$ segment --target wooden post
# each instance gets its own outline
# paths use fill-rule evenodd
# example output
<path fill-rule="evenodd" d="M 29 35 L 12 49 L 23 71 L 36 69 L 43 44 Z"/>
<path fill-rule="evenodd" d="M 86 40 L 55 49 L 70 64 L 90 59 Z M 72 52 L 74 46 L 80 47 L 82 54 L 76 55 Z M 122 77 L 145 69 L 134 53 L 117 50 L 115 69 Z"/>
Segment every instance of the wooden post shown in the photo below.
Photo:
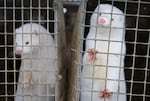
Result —
<path fill-rule="evenodd" d="M 78 77 L 79 70 L 79 66 L 82 66 L 78 64 L 81 63 L 81 59 L 82 53 L 81 54 L 82 48 L 82 44 L 83 46 L 82 41 L 84 40 L 81 40 L 83 33 L 84 33 L 82 28 L 83 28 L 82 26 L 83 16 L 84 18 L 83 13 L 83 3 L 84 3 L 86 2 L 81 2 L 78 12 L 76 22 L 72 36 L 71 51 L 71 67 L 69 69 L 68 74 L 69 78 L 69 82 L 67 101 L 79 101 L 79 93 L 77 93 L 78 91 L 76 90 L 80 88 L 78 88 L 80 83 L 77 77 Z"/>
<path fill-rule="evenodd" d="M 65 27 L 64 16 L 63 9 L 63 5 L 62 0 L 54 0 L 54 6 L 56 10 L 56 12 L 57 12 L 55 17 L 57 17 L 57 19 L 58 23 L 56 23 L 57 25 L 55 26 L 58 33 L 56 33 L 57 35 L 56 34 L 57 39 L 56 37 L 57 43 L 57 63 L 59 74 L 61 74 L 62 78 L 59 82 L 58 85 L 58 89 L 55 89 L 59 91 L 58 94 L 58 96 L 56 96 L 56 101 L 67 101 L 65 100 L 66 98 L 66 65 L 65 67 L 66 59 L 65 53 L 66 45 L 66 40 Z"/>

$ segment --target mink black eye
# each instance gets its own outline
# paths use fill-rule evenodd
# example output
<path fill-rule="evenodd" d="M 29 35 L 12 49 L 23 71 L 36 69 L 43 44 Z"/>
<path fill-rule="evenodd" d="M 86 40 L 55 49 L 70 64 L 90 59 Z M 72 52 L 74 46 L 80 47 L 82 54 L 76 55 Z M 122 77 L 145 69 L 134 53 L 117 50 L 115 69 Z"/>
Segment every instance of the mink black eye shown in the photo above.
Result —
<path fill-rule="evenodd" d="M 115 19 L 112 18 L 111 20 L 113 21 Z"/>
<path fill-rule="evenodd" d="M 25 42 L 26 45 L 30 44 L 29 43 L 29 41 Z"/>

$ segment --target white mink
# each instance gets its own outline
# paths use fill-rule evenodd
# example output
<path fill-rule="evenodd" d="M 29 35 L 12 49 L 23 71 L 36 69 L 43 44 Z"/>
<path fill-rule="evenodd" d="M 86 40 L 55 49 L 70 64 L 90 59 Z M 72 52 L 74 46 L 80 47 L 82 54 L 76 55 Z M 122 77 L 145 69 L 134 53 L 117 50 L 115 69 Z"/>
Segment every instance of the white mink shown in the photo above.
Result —
<path fill-rule="evenodd" d="M 55 94 L 54 90 L 57 77 L 56 76 L 56 53 L 55 42 L 51 35 L 44 27 L 39 24 L 33 23 L 27 23 L 16 29 L 14 33 L 15 33 L 15 40 L 16 46 L 15 50 L 16 54 L 20 54 L 22 58 L 22 61 L 19 74 L 19 79 L 17 87 L 17 89 L 15 101 L 53 101 L 54 97 L 53 98 L 51 94 Z"/>
<path fill-rule="evenodd" d="M 82 75 L 81 80 L 81 101 L 126 101 L 126 88 L 124 72 L 124 57 L 126 49 L 125 47 L 124 36 L 124 22 L 125 20 L 123 12 L 114 6 L 107 4 L 99 4 L 96 8 L 91 17 L 90 22 L 90 29 L 86 39 L 86 46 L 85 53 L 83 56 L 83 67 L 81 75 Z"/>

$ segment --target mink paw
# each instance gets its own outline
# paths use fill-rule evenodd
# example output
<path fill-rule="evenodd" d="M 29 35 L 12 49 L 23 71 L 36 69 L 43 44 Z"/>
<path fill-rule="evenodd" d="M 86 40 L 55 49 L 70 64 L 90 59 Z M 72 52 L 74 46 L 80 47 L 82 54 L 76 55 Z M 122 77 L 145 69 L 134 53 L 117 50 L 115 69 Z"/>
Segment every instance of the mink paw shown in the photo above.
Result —
<path fill-rule="evenodd" d="M 90 48 L 89 50 L 88 48 L 88 59 L 89 61 L 93 61 L 96 60 L 96 55 L 98 52 L 99 51 L 92 49 L 94 48 Z"/>
<path fill-rule="evenodd" d="M 100 91 L 99 96 L 99 98 L 111 98 L 113 93 L 108 91 L 107 88 L 106 90 Z"/>

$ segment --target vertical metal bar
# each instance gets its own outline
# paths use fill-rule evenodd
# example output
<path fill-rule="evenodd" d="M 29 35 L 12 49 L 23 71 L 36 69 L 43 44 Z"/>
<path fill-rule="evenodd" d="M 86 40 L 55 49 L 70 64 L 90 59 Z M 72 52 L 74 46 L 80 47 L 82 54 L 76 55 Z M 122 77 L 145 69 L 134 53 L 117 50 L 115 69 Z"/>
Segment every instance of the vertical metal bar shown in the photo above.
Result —
<path fill-rule="evenodd" d="M 30 7 L 29 5 L 30 9 L 30 23 L 32 23 L 33 23 L 33 10 L 34 6 L 33 8 L 34 3 L 33 2 L 35 1 L 31 0 L 30 1 Z M 32 66 L 33 58 L 33 54 L 30 54 L 30 58 L 29 59 L 31 64 L 30 67 L 31 65 L 30 71 L 32 76 L 32 72 L 40 72 L 38 71 L 34 71 Z M 32 91 L 33 87 L 32 85 L 30 89 L 31 93 L 31 100 L 33 100 L 33 98 L 34 94 L 32 93 L 33 89 Z M 32 40 L 32 33 L 30 36 L 31 40 L 31 45 L 33 41 Z M 33 28 L 32 24 L 31 24 L 30 28 L 31 26 L 30 32 L 32 32 L 32 26 Z M 31 79 L 31 84 L 34 83 Z M 30 47 L 31 48 L 33 48 L 32 44 Z M 38 81 L 38 83 L 37 86 L 39 83 Z M 39 54 L 41 54 L 40 52 Z M 37 0 L 37 1 L 38 1 L 39 0 Z M 29 33 L 28 32 L 28 34 L 29 34 Z M 40 40 L 40 37 L 39 38 Z M 39 43 L 40 43 L 40 42 L 39 41 Z M 40 46 L 39 45 L 39 47 L 40 47 Z M 38 58 L 39 60 L 39 57 Z M 25 72 L 26 72 L 26 71 L 25 70 Z M 38 88 L 38 90 L 39 90 L 39 89 Z M 41 95 L 40 94 L 40 96 L 41 96 Z M 39 98 L 39 100 L 40 100 L 40 99 Z"/>
<path fill-rule="evenodd" d="M 124 30 L 126 34 L 126 15 L 127 15 L 127 5 L 128 4 L 127 1 L 125 2 L 124 15 L 125 16 L 124 18 L 125 18 L 125 21 L 124 21 L 124 27 L 125 28 Z M 125 85 L 126 85 L 126 99 L 128 94 L 127 94 L 127 83 L 126 83 L 126 79 L 125 79 L 125 82 L 126 84 Z M 127 49 L 126 49 L 126 44 L 125 43 L 127 43 L 125 42 L 124 44 L 125 44 L 125 49 L 126 49 L 125 51 L 124 58 L 125 59 L 125 56 L 126 56 L 126 51 Z M 124 62 L 124 76 L 125 76 L 125 62 Z M 124 35 L 124 41 L 125 41 L 125 35 Z M 125 60 L 124 60 L 125 61 Z"/>
<path fill-rule="evenodd" d="M 15 59 L 16 61 L 15 54 L 15 49 L 16 43 L 14 43 L 15 37 L 14 33 L 15 34 L 14 32 L 13 34 L 13 46 L 12 44 L 13 48 L 13 59 L 12 57 L 13 61 L 13 65 L 14 63 L 13 67 L 14 81 L 14 89 L 13 87 L 14 91 L 14 98 L 16 95 L 15 96 L 16 92 L 16 80 L 17 82 L 16 77 L 17 76 L 16 73 L 17 73 L 16 68 L 16 63 Z M 15 0 L 13 0 L 13 20 L 12 18 L 13 22 L 13 33 L 15 30 L 15 16 L 16 18 L 15 13 Z"/>
<path fill-rule="evenodd" d="M 20 7 L 21 11 L 21 18 L 22 26 L 24 22 L 23 18 L 24 20 L 24 8 L 23 4 L 24 0 L 22 0 L 21 3 L 21 9 Z"/>
<path fill-rule="evenodd" d="M 29 4 L 30 11 L 29 15 L 30 13 L 30 22 L 31 24 L 33 19 L 32 18 L 33 14 L 32 16 L 33 12 L 33 6 L 32 8 L 33 3 L 32 5 L 33 0 L 30 0 L 30 6 Z M 32 26 L 31 29 L 32 31 Z"/>
<path fill-rule="evenodd" d="M 47 16 L 46 21 L 47 29 L 50 33 L 49 25 L 50 21 L 49 22 L 49 17 L 50 11 L 49 13 L 50 7 L 49 3 L 50 4 L 49 0 L 45 0 L 47 1 L 47 6 L 46 4 L 47 11 L 46 12 Z M 47 95 L 50 96 L 48 95 L 53 96 L 50 92 L 48 88 L 47 90 Z M 50 100 L 48 96 L 48 98 L 47 101 L 49 101 Z M 49 85 L 46 86 L 49 87 Z M 53 46 L 52 45 L 52 47 L 53 47 Z"/>
<path fill-rule="evenodd" d="M 47 12 L 46 10 L 47 16 L 47 20 L 46 18 L 47 22 L 46 23 L 48 31 L 50 32 L 49 25 L 50 21 L 49 17 L 50 19 L 49 14 L 50 16 L 50 10 L 49 12 L 50 8 L 50 7 L 49 3 L 50 4 L 49 0 L 47 0 L 47 7 L 46 5 L 47 9 Z"/>
<path fill-rule="evenodd" d="M 58 34 L 60 34 L 58 31 L 58 12 L 59 14 L 58 9 L 58 4 L 57 6 L 55 5 L 53 6 L 54 14 L 54 33 L 56 45 L 56 51 L 57 53 L 58 51 L 58 42 L 57 44 L 58 40 Z M 55 86 L 55 93 L 54 97 L 55 95 L 55 100 L 58 101 L 59 101 L 58 94 L 58 90 L 59 90 L 58 86 L 58 82 Z M 57 67 L 58 67 L 58 63 L 57 64 L 58 59 L 58 58 L 57 58 L 55 63 L 56 67 Z M 58 54 L 56 53 L 56 57 L 59 57 L 58 56 Z M 55 71 L 58 71 L 58 68 L 55 69 L 57 70 Z M 56 0 L 55 0 L 55 2 L 59 2 Z"/>
<path fill-rule="evenodd" d="M 38 23 L 41 24 L 41 8 L 42 10 L 41 4 L 41 0 L 38 0 Z M 45 2 L 46 2 L 46 1 L 45 0 Z"/>
<path fill-rule="evenodd" d="M 144 98 L 143 96 L 143 101 L 146 101 L 146 92 L 147 88 L 146 90 L 147 82 L 148 72 L 147 74 L 148 70 L 149 64 L 149 59 L 150 51 L 149 53 L 150 45 L 150 33 L 149 31 L 149 36 L 147 45 L 147 49 L 146 62 L 146 66 L 144 70 L 145 70 L 145 76 L 143 84 L 144 82 L 144 88 L 143 92 Z"/>
<path fill-rule="evenodd" d="M 136 52 L 136 45 L 137 39 L 137 35 L 138 29 L 137 31 L 138 27 L 139 15 L 140 7 L 140 3 L 138 3 L 137 13 L 136 17 L 137 15 L 136 24 L 135 36 L 134 47 L 133 57 L 134 55 L 132 67 L 135 67 L 134 64 L 135 66 L 135 58 L 136 54 L 135 56 Z M 134 68 L 132 70 L 131 81 L 130 94 L 134 94 L 133 93 L 133 88 L 134 78 L 133 80 L 134 76 Z M 132 97 L 130 97 L 129 101 L 132 101 Z M 131 95 L 131 96 L 132 96 L 133 95 Z"/>
<path fill-rule="evenodd" d="M 91 101 L 93 101 L 93 96 L 95 91 L 94 91 L 94 80 L 95 78 L 94 77 L 95 68 L 94 68 L 96 64 L 95 64 L 95 62 L 92 62 L 91 66 L 92 65 L 92 78 L 89 79 L 92 79 L 92 86 L 90 92 L 91 93 Z M 89 25 L 89 31 L 90 31 L 90 27 L 96 27 L 96 32 L 95 32 L 96 34 L 94 34 L 95 36 L 94 36 L 94 39 L 90 39 L 90 40 L 94 40 L 95 42 L 94 42 L 95 44 L 94 44 L 94 50 L 96 50 L 96 36 L 97 36 L 97 31 L 98 31 L 98 29 L 97 26 L 94 25 L 94 26 L 91 26 L 91 21 L 90 21 L 90 25 Z M 97 13 L 99 12 L 100 7 L 98 7 L 98 12 L 94 12 L 95 11 L 91 12 L 91 17 L 92 17 L 92 14 Z M 98 16 L 96 17 L 96 21 L 98 21 Z M 100 0 L 98 0 L 98 3 L 100 3 Z M 91 20 L 91 19 L 90 20 Z M 87 38 L 86 38 L 87 39 Z"/>
<path fill-rule="evenodd" d="M 8 91 L 7 86 L 8 84 L 7 83 L 8 79 L 7 81 L 7 71 L 8 73 L 7 68 L 7 4 L 6 0 L 4 0 L 4 39 L 5 43 L 4 48 L 5 46 L 4 50 L 5 48 L 5 58 L 4 56 L 5 62 L 5 71 L 4 69 L 5 75 L 5 101 L 9 100 L 8 99 L 8 95 L 7 97 L 8 94 L 7 89 Z"/>

